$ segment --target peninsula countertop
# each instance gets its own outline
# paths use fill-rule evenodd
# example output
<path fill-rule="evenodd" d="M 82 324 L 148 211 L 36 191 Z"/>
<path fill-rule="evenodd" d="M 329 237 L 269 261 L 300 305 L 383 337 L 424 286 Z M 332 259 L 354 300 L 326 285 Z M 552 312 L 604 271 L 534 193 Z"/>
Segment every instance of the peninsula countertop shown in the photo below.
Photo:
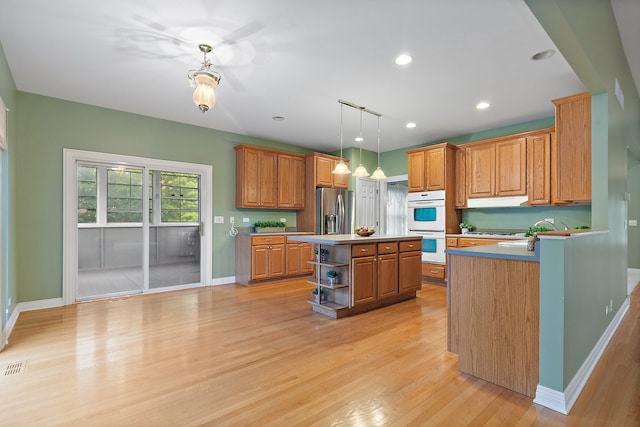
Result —
<path fill-rule="evenodd" d="M 295 240 L 318 244 L 331 245 L 347 245 L 363 243 L 372 243 L 394 241 L 419 240 L 422 236 L 414 235 L 387 235 L 383 234 L 364 237 L 354 234 L 334 234 L 330 235 L 296 235 L 288 236 L 289 240 Z"/>
<path fill-rule="evenodd" d="M 539 249 L 539 242 L 535 242 L 535 251 L 528 251 L 525 244 L 518 246 L 511 246 L 496 244 L 481 246 L 458 248 L 451 247 L 446 249 L 445 253 L 449 255 L 459 255 L 477 257 L 505 259 L 539 262 L 540 258 Z"/>

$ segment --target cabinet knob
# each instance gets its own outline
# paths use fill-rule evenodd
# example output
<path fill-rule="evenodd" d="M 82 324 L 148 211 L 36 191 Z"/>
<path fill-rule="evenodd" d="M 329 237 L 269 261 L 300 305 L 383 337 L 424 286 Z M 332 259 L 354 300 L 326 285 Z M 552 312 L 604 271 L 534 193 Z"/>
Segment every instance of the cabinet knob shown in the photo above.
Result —
<path fill-rule="evenodd" d="M 430 270 L 430 273 L 435 274 L 438 272 L 434 270 Z"/>
<path fill-rule="evenodd" d="M 365 249 L 361 249 L 361 252 L 365 252 L 368 250 Z"/>
<path fill-rule="evenodd" d="M 471 246 L 472 245 L 476 245 L 476 242 L 469 242 Z"/>
<path fill-rule="evenodd" d="M 385 246 L 385 250 L 386 248 L 387 250 L 391 248 L 389 246 Z"/>
<path fill-rule="evenodd" d="M 409 244 L 409 247 L 412 248 L 415 246 L 413 244 Z"/>

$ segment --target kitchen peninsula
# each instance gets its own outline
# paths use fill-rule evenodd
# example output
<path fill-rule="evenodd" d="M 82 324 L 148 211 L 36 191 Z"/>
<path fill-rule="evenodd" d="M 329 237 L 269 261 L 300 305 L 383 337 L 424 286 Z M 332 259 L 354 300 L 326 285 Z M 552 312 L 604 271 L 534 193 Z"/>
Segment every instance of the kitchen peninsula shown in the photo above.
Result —
<path fill-rule="evenodd" d="M 527 251 L 526 239 L 490 245 L 447 249 L 448 261 L 448 311 L 450 320 L 448 326 L 448 350 L 458 355 L 459 370 L 531 397 L 535 395 L 539 372 L 539 280 L 540 276 L 538 242 L 535 251 Z"/>
<path fill-rule="evenodd" d="M 338 235 L 310 235 L 290 236 L 288 239 L 316 244 L 316 260 L 307 261 L 315 264 L 315 279 L 308 281 L 316 286 L 315 297 L 307 301 L 313 306 L 313 311 L 336 319 L 360 313 L 414 298 L 421 287 L 421 240 L 418 236 L 396 235 L 384 235 L 363 237 L 353 234 L 342 234 Z"/>

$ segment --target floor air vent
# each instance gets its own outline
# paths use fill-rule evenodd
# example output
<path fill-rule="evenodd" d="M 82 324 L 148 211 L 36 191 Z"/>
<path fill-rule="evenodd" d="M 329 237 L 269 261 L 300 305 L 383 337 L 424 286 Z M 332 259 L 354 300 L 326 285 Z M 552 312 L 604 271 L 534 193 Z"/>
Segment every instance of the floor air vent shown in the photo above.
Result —
<path fill-rule="evenodd" d="M 25 372 L 27 363 L 26 361 L 19 361 L 21 362 L 16 362 L 8 364 L 5 369 L 4 372 L 3 376 L 10 376 L 15 375 L 22 374 Z"/>

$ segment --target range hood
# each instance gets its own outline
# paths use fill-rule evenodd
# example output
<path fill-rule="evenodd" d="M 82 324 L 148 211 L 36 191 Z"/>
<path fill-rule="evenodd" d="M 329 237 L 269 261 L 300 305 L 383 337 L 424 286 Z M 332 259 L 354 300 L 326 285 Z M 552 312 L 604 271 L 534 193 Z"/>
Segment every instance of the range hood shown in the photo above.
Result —
<path fill-rule="evenodd" d="M 469 198 L 467 201 L 467 208 L 490 208 L 513 207 L 528 206 L 528 196 L 511 196 L 509 197 L 503 197 L 481 198 Z"/>

